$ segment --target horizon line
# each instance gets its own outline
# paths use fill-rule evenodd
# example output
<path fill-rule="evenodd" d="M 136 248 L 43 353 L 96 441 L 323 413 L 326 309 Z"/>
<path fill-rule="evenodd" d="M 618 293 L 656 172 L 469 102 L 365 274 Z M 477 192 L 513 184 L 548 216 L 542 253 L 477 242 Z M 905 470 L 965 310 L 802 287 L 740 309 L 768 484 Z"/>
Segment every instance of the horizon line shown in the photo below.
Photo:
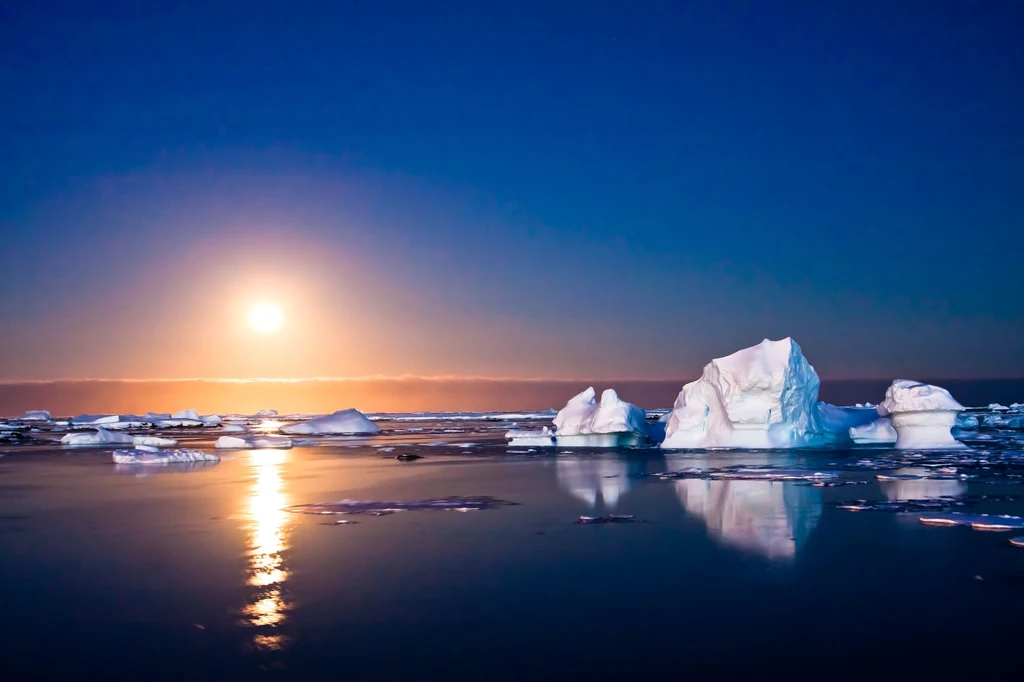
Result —
<path fill-rule="evenodd" d="M 348 377 L 316 376 L 312 377 L 254 377 L 248 378 L 212 377 L 117 378 L 97 378 L 13 379 L 0 379 L 0 386 L 33 385 L 69 383 L 211 383 L 234 384 L 257 383 L 327 383 L 389 381 L 486 382 L 560 383 L 577 382 L 654 382 L 693 381 L 674 377 L 662 378 L 627 377 L 594 378 L 564 377 L 519 377 L 472 375 L 424 375 L 404 374 L 400 375 L 371 375 Z M 930 380 L 961 381 L 1024 381 L 1024 376 L 986 376 L 964 377 L 923 377 Z M 892 379 L 888 377 L 824 377 L 820 381 L 893 381 L 900 378 Z"/>

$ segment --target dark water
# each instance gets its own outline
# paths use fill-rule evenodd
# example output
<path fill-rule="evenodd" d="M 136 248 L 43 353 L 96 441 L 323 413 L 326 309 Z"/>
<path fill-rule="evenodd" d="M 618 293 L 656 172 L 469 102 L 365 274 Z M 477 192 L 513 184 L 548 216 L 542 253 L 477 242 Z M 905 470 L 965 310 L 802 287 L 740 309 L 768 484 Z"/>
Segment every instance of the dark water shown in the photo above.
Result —
<path fill-rule="evenodd" d="M 710 455 L 666 458 L 654 448 L 574 455 L 507 454 L 494 440 L 503 425 L 470 424 L 381 437 L 373 444 L 408 443 L 387 454 L 359 441 L 281 451 L 240 451 L 213 465 L 156 467 L 149 476 L 111 464 L 109 450 L 67 452 L 54 447 L 8 448 L 0 468 L 0 679 L 137 680 L 310 679 L 321 680 L 728 679 L 787 676 L 839 679 L 1019 679 L 1024 598 L 1024 550 L 1009 545 L 1010 534 L 922 526 L 914 513 L 848 512 L 831 506 L 841 500 L 1024 493 L 1021 485 L 915 480 L 820 489 L 800 482 L 672 480 L 639 477 L 644 472 L 745 463 L 821 467 L 854 463 L 866 453 Z M 282 510 L 290 504 L 341 500 L 413 500 L 482 494 L 519 504 L 464 513 L 423 510 L 380 516 L 312 516 Z M 634 524 L 578 525 L 578 516 L 614 513 L 636 515 Z M 1024 502 L 982 501 L 973 511 L 1022 514 Z M 411 464 L 393 460 L 396 451 L 427 455 Z M 342 517 L 358 523 L 333 526 Z"/>

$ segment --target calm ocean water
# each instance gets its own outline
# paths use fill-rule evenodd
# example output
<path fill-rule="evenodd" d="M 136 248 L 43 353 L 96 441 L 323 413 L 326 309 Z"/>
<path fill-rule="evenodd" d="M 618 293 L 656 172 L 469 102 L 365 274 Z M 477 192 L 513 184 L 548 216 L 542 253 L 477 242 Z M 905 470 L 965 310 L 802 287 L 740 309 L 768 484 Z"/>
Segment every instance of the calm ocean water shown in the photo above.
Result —
<path fill-rule="evenodd" d="M 5 447 L 0 462 L 0 668 L 3 679 L 140 679 L 481 680 L 686 678 L 701 674 L 726 679 L 795 674 L 841 680 L 910 675 L 938 679 L 1019 679 L 1020 608 L 1024 607 L 1024 550 L 1007 542 L 1013 534 L 922 526 L 917 512 L 845 510 L 835 505 L 848 500 L 970 499 L 972 512 L 1024 514 L 1023 457 L 1016 432 L 975 432 L 974 454 L 987 461 L 966 480 L 876 480 L 876 473 L 942 463 L 886 451 L 668 455 L 652 448 L 550 455 L 501 445 L 507 421 L 384 421 L 385 435 L 292 449 L 236 452 L 213 464 L 137 468 L 113 465 L 109 449 L 67 451 L 51 445 Z M 309 515 L 285 511 L 287 505 L 344 500 L 412 502 L 455 496 L 487 496 L 516 504 L 462 513 L 421 508 L 385 515 Z M 738 464 L 838 471 L 865 484 L 823 488 L 798 481 L 663 479 L 642 474 Z M 613 514 L 634 516 L 633 522 L 581 525 L 578 518 Z M 186 432 L 185 445 L 209 448 L 213 438 L 203 432 Z M 399 452 L 424 455 L 414 463 L 394 460 Z"/>

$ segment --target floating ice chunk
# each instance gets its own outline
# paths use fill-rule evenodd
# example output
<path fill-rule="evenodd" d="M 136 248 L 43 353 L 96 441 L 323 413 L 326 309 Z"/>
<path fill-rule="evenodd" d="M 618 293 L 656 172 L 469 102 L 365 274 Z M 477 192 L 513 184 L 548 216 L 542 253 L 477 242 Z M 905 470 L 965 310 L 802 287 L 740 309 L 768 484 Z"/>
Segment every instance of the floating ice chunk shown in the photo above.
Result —
<path fill-rule="evenodd" d="M 888 417 L 882 417 L 862 426 L 854 427 L 849 429 L 849 434 L 854 443 L 861 444 L 889 444 L 897 442 L 897 433 Z"/>
<path fill-rule="evenodd" d="M 291 512 L 309 514 L 374 514 L 416 510 L 471 511 L 490 509 L 518 504 L 486 496 L 476 496 L 474 497 L 453 497 L 415 501 L 391 501 L 381 502 L 373 501 L 343 500 L 339 502 L 300 504 L 288 506 L 286 510 Z"/>
<path fill-rule="evenodd" d="M 603 524 L 612 523 L 631 523 L 635 521 L 635 515 L 625 515 L 589 516 L 584 516 L 580 515 L 578 519 L 577 523 L 581 525 Z"/>
<path fill-rule="evenodd" d="M 977 429 L 979 426 L 979 420 L 977 416 L 969 413 L 958 413 L 953 427 L 964 430 Z"/>
<path fill-rule="evenodd" d="M 169 447 L 176 447 L 179 441 L 172 439 L 154 436 L 135 436 L 131 438 L 133 443 L 136 447 L 144 446 L 160 448 Z"/>
<path fill-rule="evenodd" d="M 200 420 L 204 426 L 209 427 L 213 427 L 222 425 L 222 420 L 220 416 L 215 414 L 210 415 L 206 415 L 200 416 Z"/>
<path fill-rule="evenodd" d="M 332 414 L 314 418 L 307 421 L 288 424 L 280 429 L 282 433 L 297 435 L 341 435 L 364 434 L 376 434 L 380 431 L 379 427 L 368 419 L 364 414 L 353 408 L 338 410 Z"/>
<path fill-rule="evenodd" d="M 97 446 L 101 446 L 115 444 L 134 444 L 132 436 L 125 434 L 115 432 L 111 432 L 102 427 L 98 427 L 95 432 L 86 432 L 82 431 L 69 433 L 62 437 L 61 442 L 62 445 L 74 447 Z"/>
<path fill-rule="evenodd" d="M 221 432 L 228 433 L 241 433 L 246 431 L 245 427 L 241 425 L 235 424 L 224 424 L 221 428 Z"/>
<path fill-rule="evenodd" d="M 992 403 L 987 406 L 987 409 L 997 411 L 1007 411 L 1009 408 L 1005 406 L 998 403 Z"/>
<path fill-rule="evenodd" d="M 880 416 L 888 416 L 897 434 L 896 449 L 945 449 L 966 447 L 951 436 L 951 429 L 955 425 L 957 414 L 965 409 L 943 388 L 909 380 L 896 380 L 887 390 L 885 399 L 877 408 Z"/>
<path fill-rule="evenodd" d="M 969 526 L 978 530 L 1011 530 L 1017 528 L 1024 528 L 1024 518 L 1006 515 L 974 514 L 951 512 L 952 513 L 924 515 L 920 517 L 919 522 L 926 525 L 947 526 Z"/>
<path fill-rule="evenodd" d="M 1024 403 L 1013 403 L 1009 406 L 1009 410 L 1015 412 L 1019 412 L 1024 411 Z"/>
<path fill-rule="evenodd" d="M 217 462 L 221 460 L 218 455 L 198 450 L 183 449 L 159 451 L 152 449 L 137 448 L 133 450 L 116 450 L 113 454 L 114 461 L 119 464 L 135 464 L 144 465 L 201 462 Z"/>
<path fill-rule="evenodd" d="M 196 421 L 200 421 L 200 416 L 196 409 L 187 409 L 175 413 L 171 415 L 171 419 L 176 419 Z"/>
<path fill-rule="evenodd" d="M 16 419 L 19 421 L 50 421 L 52 418 L 50 412 L 45 410 L 29 410 Z"/>
<path fill-rule="evenodd" d="M 1024 535 L 1019 537 L 1014 537 L 1009 540 L 1010 544 L 1017 547 L 1024 547 Z"/>
<path fill-rule="evenodd" d="M 706 448 L 713 447 L 762 449 L 798 447 L 816 445 L 829 439 L 820 419 L 817 401 L 819 384 L 818 376 L 804 357 L 798 344 L 789 338 L 778 341 L 765 340 L 760 344 L 714 360 L 706 366 L 700 379 L 685 385 L 677 398 L 667 424 L 663 448 Z"/>
<path fill-rule="evenodd" d="M 1001 429 L 1024 429 L 1024 414 L 1016 413 L 999 413 L 984 415 L 981 418 L 981 426 L 986 428 Z"/>
<path fill-rule="evenodd" d="M 554 435 L 547 426 L 539 430 L 525 430 L 514 427 L 504 434 L 507 441 L 508 439 L 508 446 L 512 447 L 525 446 L 547 447 L 555 445 Z"/>
<path fill-rule="evenodd" d="M 641 440 L 646 437 L 646 416 L 644 411 L 635 405 L 621 400 L 613 389 L 607 389 L 602 394 L 600 403 L 595 403 L 595 390 L 590 387 L 568 401 L 565 407 L 557 413 L 553 421 L 559 445 L 582 445 L 587 439 L 581 442 L 571 437 L 600 434 L 632 436 L 632 441 Z M 587 442 L 593 446 L 601 446 Z M 609 444 L 616 445 L 617 441 Z"/>
<path fill-rule="evenodd" d="M 267 417 L 278 416 L 278 411 L 274 409 L 261 409 L 255 413 L 255 417 Z"/>
<path fill-rule="evenodd" d="M 215 448 L 220 449 L 290 449 L 293 445 L 292 440 L 286 437 L 270 435 L 258 435 L 246 438 L 225 435 L 220 437 L 215 443 Z"/>

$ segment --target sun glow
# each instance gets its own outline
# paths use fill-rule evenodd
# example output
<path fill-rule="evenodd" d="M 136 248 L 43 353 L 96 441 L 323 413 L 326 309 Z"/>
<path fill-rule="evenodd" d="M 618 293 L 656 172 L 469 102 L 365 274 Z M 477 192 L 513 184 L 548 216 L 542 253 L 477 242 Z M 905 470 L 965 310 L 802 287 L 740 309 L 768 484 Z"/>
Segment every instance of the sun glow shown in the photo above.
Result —
<path fill-rule="evenodd" d="M 273 334 L 280 330 L 284 321 L 284 316 L 279 306 L 271 302 L 262 302 L 255 305 L 250 309 L 248 317 L 250 327 L 256 332 L 262 334 Z"/>

